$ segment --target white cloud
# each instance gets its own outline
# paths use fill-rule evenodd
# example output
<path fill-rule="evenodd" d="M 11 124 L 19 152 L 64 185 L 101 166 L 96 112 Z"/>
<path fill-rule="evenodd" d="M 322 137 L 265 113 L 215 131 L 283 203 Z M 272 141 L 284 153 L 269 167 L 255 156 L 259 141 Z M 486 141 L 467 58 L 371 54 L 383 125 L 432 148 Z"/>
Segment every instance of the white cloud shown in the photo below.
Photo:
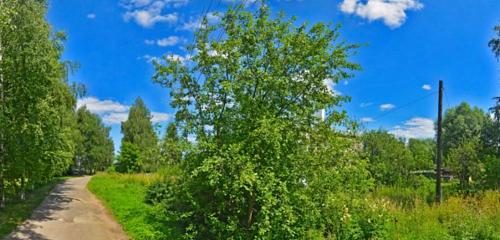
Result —
<path fill-rule="evenodd" d="M 88 13 L 86 17 L 89 19 L 95 19 L 96 18 L 96 14 L 94 13 L 89 13 L 89 15 Z"/>
<path fill-rule="evenodd" d="M 189 55 L 182 56 L 177 54 L 170 54 L 172 55 L 167 55 L 167 59 L 171 60 L 180 61 L 181 63 L 185 63 L 185 62 L 190 60 L 191 58 L 191 56 Z"/>
<path fill-rule="evenodd" d="M 166 113 L 154 112 L 151 113 L 152 119 L 150 120 L 154 123 L 163 122 L 167 121 L 170 117 L 170 115 Z"/>
<path fill-rule="evenodd" d="M 361 122 L 367 123 L 376 121 L 372 118 L 370 117 L 363 117 L 362 119 L 361 117 Z"/>
<path fill-rule="evenodd" d="M 180 30 L 193 31 L 193 32 L 203 27 L 202 24 L 203 17 L 200 17 L 196 18 L 192 18 L 188 21 L 184 23 L 176 29 Z M 209 12 L 206 16 L 208 24 L 211 25 L 217 24 L 221 19 L 220 13 L 213 12 Z"/>
<path fill-rule="evenodd" d="M 324 81 L 323 81 L 328 90 L 332 92 L 334 94 L 332 95 L 338 96 L 343 94 L 339 91 L 335 89 L 336 85 L 336 83 L 334 83 L 332 79 L 324 79 Z"/>
<path fill-rule="evenodd" d="M 422 87 L 422 89 L 427 91 L 431 90 L 431 86 L 428 84 L 424 84 Z"/>
<path fill-rule="evenodd" d="M 385 24 L 391 28 L 396 28 L 402 25 L 406 18 L 406 10 L 418 10 L 423 8 L 423 4 L 416 0 L 367 0 L 365 4 L 359 0 L 343 0 L 339 6 L 340 10 L 345 13 L 357 15 L 370 21 L 379 20 L 383 20 L 384 24 Z"/>
<path fill-rule="evenodd" d="M 373 105 L 373 103 L 371 102 L 364 102 L 360 104 L 360 107 L 363 108 Z"/>
<path fill-rule="evenodd" d="M 108 113 L 101 116 L 103 120 L 104 123 L 112 125 L 116 124 L 120 124 L 128 119 L 128 112 L 121 112 L 115 113 L 117 112 L 111 112 L 113 113 Z"/>
<path fill-rule="evenodd" d="M 85 97 L 87 98 L 78 99 L 77 106 L 77 108 L 84 106 L 91 112 L 97 114 L 102 114 L 108 112 L 123 112 L 128 111 L 129 107 L 120 103 L 112 101 L 113 100 L 100 100 L 94 97 Z"/>
<path fill-rule="evenodd" d="M 380 105 L 380 110 L 383 111 L 391 110 L 391 109 L 395 108 L 395 105 L 388 103 Z"/>
<path fill-rule="evenodd" d="M 245 3 L 245 6 L 248 6 L 253 4 L 257 2 L 257 0 L 223 0 L 223 2 L 229 3 L 233 3 L 238 4 Z"/>
<path fill-rule="evenodd" d="M 170 36 L 168 37 L 156 40 L 145 40 L 145 44 L 149 45 L 153 45 L 155 44 L 162 47 L 172 46 L 176 45 L 181 42 L 183 42 L 186 40 L 182 38 L 177 36 Z"/>
<path fill-rule="evenodd" d="M 153 1 L 149 0 L 130 0 L 122 5 L 129 11 L 126 11 L 123 17 L 126 22 L 133 20 L 139 25 L 148 28 L 153 26 L 157 23 L 165 22 L 166 23 L 173 23 L 177 22 L 178 18 L 178 14 L 175 12 L 167 13 L 163 13 L 163 10 L 167 7 L 178 7 L 183 5 L 187 3 L 187 0 L 157 0 Z"/>
<path fill-rule="evenodd" d="M 100 100 L 94 97 L 85 97 L 87 98 L 78 99 L 77 104 L 77 108 L 84 106 L 91 112 L 100 116 L 105 124 L 113 125 L 118 124 L 127 120 L 129 112 L 130 106 L 117 102 L 110 100 Z M 170 115 L 166 113 L 156 112 L 151 112 L 152 117 L 151 122 L 155 123 L 167 121 L 169 119 Z"/>
<path fill-rule="evenodd" d="M 403 126 L 396 125 L 389 133 L 396 135 L 395 136 L 407 139 L 414 138 L 432 138 L 435 136 L 434 123 L 432 119 L 416 117 L 405 122 Z"/>
<path fill-rule="evenodd" d="M 143 59 L 147 61 L 148 63 L 152 63 L 154 61 L 160 62 L 158 61 L 162 60 L 158 57 L 147 54 L 141 57 L 138 57 L 138 59 Z"/>

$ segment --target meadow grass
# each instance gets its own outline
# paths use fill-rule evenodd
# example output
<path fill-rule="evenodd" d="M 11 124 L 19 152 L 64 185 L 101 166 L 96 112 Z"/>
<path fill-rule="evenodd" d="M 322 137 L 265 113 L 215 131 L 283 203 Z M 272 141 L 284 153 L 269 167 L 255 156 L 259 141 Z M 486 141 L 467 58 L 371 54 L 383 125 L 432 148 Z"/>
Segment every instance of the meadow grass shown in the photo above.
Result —
<path fill-rule="evenodd" d="M 442 204 L 438 205 L 434 204 L 430 205 L 423 201 L 416 200 L 415 206 L 411 208 L 402 208 L 393 203 L 389 203 L 389 214 L 392 218 L 387 227 L 389 234 L 389 239 L 411 239 L 432 240 L 461 239 L 496 240 L 500 239 L 500 192 L 496 191 L 487 191 L 475 196 L 463 197 L 465 196 L 453 196 L 446 199 Z"/>
<path fill-rule="evenodd" d="M 161 223 L 154 218 L 154 208 L 150 205 L 146 204 L 144 200 L 146 195 L 148 186 L 162 179 L 161 175 L 155 174 L 128 174 L 106 173 L 100 173 L 92 177 L 87 187 L 98 197 L 111 212 L 127 233 L 133 239 L 179 239 L 178 231 L 175 228 L 169 227 Z"/>
<path fill-rule="evenodd" d="M 15 228 L 29 217 L 30 217 L 34 209 L 40 205 L 45 198 L 57 184 L 63 181 L 69 177 L 60 177 L 53 180 L 47 184 L 37 188 L 31 192 L 27 193 L 26 200 L 22 201 L 10 202 L 7 203 L 5 208 L 0 210 L 0 238 L 1 238 L 11 233 Z"/>

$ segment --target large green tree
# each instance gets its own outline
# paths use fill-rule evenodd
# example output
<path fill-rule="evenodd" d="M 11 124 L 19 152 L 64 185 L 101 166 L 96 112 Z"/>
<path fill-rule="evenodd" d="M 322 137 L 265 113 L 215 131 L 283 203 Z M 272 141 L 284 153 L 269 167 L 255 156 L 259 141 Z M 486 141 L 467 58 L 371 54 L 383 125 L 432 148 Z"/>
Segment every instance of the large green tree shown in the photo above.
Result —
<path fill-rule="evenodd" d="M 443 120 L 443 143 L 444 155 L 446 156 L 451 149 L 459 147 L 464 141 L 475 140 L 479 139 L 486 123 L 490 120 L 488 115 L 481 109 L 477 107 L 471 107 L 467 102 L 463 102 L 455 107 L 448 109 L 445 113 Z"/>
<path fill-rule="evenodd" d="M 144 170 L 153 171 L 160 158 L 159 153 L 158 141 L 152 122 L 152 117 L 150 112 L 141 98 L 138 97 L 129 112 L 128 118 L 121 126 L 121 131 L 123 135 L 122 141 L 122 145 L 125 143 L 129 143 L 135 145 L 139 151 L 143 166 L 142 166 Z"/>
<path fill-rule="evenodd" d="M 484 137 L 484 130 L 492 120 L 483 110 L 477 107 L 470 107 L 468 103 L 463 102 L 457 106 L 447 110 L 443 119 L 443 142 L 445 161 L 445 166 L 450 167 L 459 177 L 462 189 L 465 190 L 471 187 L 470 180 L 474 180 L 477 184 L 482 176 L 484 155 L 480 153 L 484 151 L 485 144 Z"/>
<path fill-rule="evenodd" d="M 74 167 L 76 171 L 81 173 L 92 174 L 100 170 L 104 170 L 111 165 L 114 157 L 114 147 L 113 142 L 109 135 L 110 131 L 110 128 L 105 126 L 99 116 L 88 111 L 85 106 L 76 111 L 77 125 L 79 133 L 79 137 L 77 142 Z"/>
<path fill-rule="evenodd" d="M 182 157 L 183 142 L 181 138 L 179 137 L 177 129 L 175 123 L 170 123 L 167 127 L 166 132 L 161 144 L 161 154 L 164 163 L 173 164 L 179 164 Z"/>
<path fill-rule="evenodd" d="M 431 139 L 409 139 L 408 144 L 408 148 L 411 152 L 413 156 L 413 161 L 410 165 L 410 169 L 415 170 L 425 170 L 434 169 L 434 160 L 436 148 L 435 140 Z"/>
<path fill-rule="evenodd" d="M 385 184 L 392 185 L 404 183 L 408 178 L 410 170 L 419 170 L 411 168 L 415 166 L 412 153 L 406 146 L 404 142 L 388 132 L 379 130 L 380 131 L 373 131 L 366 133 L 362 136 L 364 152 L 367 154 L 369 161 L 369 168 L 372 175 L 379 184 Z"/>
<path fill-rule="evenodd" d="M 176 110 L 176 123 L 184 136 L 196 138 L 195 147 L 186 153 L 186 158 L 182 163 L 183 174 L 163 202 L 165 219 L 182 226 L 186 237 L 198 239 L 303 239 L 309 237 L 339 237 L 337 233 L 340 216 L 328 214 L 334 208 L 344 213 L 341 197 L 345 193 L 353 199 L 367 184 L 367 173 L 357 151 L 355 138 L 335 129 L 346 121 L 346 114 L 338 109 L 346 97 L 334 94 L 329 85 L 351 76 L 351 71 L 359 69 L 358 65 L 347 60 L 356 46 L 340 41 L 338 29 L 321 23 L 312 26 L 295 23 L 295 17 L 287 21 L 282 13 L 273 18 L 268 7 L 264 4 L 255 12 L 246 11 L 243 6 L 229 9 L 216 26 L 208 26 L 206 18 L 197 34 L 195 44 L 189 47 L 194 54 L 188 63 L 166 56 L 156 64 L 155 81 L 169 88 L 173 106 Z M 327 115 L 323 122 L 316 113 L 325 108 Z M 365 238 L 374 237 L 366 232 Z"/>
<path fill-rule="evenodd" d="M 75 122 L 73 109 L 76 102 L 75 98 L 67 84 L 68 65 L 59 60 L 63 50 L 62 43 L 65 39 L 65 35 L 61 33 L 53 34 L 51 29 L 45 18 L 48 4 L 44 1 L 28 0 L 24 1 L 0 1 L 0 102 L 0 136 L 2 144 L 0 151 L 0 195 L 4 195 L 5 182 L 9 183 L 11 194 L 16 187 L 22 199 L 26 189 L 49 180 L 54 176 L 65 172 L 72 161 L 74 152 Z"/>

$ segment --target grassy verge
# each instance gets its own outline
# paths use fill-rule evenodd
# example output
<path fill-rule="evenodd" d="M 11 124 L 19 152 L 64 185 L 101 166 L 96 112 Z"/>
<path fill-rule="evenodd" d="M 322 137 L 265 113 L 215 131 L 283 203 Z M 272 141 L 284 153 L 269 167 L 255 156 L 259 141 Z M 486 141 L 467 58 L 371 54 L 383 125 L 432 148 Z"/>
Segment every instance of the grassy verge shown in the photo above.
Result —
<path fill-rule="evenodd" d="M 450 197 L 439 205 L 429 205 L 424 202 L 417 202 L 413 207 L 404 209 L 395 206 L 389 207 L 390 214 L 393 218 L 388 227 L 389 239 L 414 239 L 418 240 L 437 239 L 435 240 L 457 239 L 500 240 L 500 192 L 496 191 L 486 191 L 479 195 L 471 197 L 457 196 Z"/>
<path fill-rule="evenodd" d="M 166 226 L 156 220 L 153 215 L 154 211 L 153 207 L 144 202 L 148 185 L 160 179 L 158 175 L 137 174 L 111 174 L 101 173 L 94 176 L 88 184 L 88 188 L 99 198 L 100 198 L 132 239 L 178 239 L 177 232 L 173 229 Z"/>
<path fill-rule="evenodd" d="M 0 238 L 7 235 L 11 232 L 20 224 L 29 217 L 30 217 L 34 209 L 40 205 L 45 198 L 56 185 L 66 179 L 68 177 L 60 177 L 62 178 L 57 178 L 45 185 L 40 187 L 33 191 L 27 194 L 25 201 L 21 201 L 14 203 L 13 202 L 7 203 L 6 208 L 0 210 Z"/>

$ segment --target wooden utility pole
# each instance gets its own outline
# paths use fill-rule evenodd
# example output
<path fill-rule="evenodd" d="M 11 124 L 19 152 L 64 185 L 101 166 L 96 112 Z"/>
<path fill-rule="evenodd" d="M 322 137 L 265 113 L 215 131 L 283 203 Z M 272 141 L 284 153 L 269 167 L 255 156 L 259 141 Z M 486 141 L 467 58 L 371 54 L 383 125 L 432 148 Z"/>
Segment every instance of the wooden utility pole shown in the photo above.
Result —
<path fill-rule="evenodd" d="M 441 79 L 439 82 L 438 110 L 437 135 L 437 141 L 436 164 L 436 193 L 435 200 L 438 204 L 442 202 L 442 189 L 441 182 L 442 168 L 441 170 L 442 164 L 442 157 L 443 153 L 442 146 L 442 109 L 443 87 L 443 82 Z"/>

